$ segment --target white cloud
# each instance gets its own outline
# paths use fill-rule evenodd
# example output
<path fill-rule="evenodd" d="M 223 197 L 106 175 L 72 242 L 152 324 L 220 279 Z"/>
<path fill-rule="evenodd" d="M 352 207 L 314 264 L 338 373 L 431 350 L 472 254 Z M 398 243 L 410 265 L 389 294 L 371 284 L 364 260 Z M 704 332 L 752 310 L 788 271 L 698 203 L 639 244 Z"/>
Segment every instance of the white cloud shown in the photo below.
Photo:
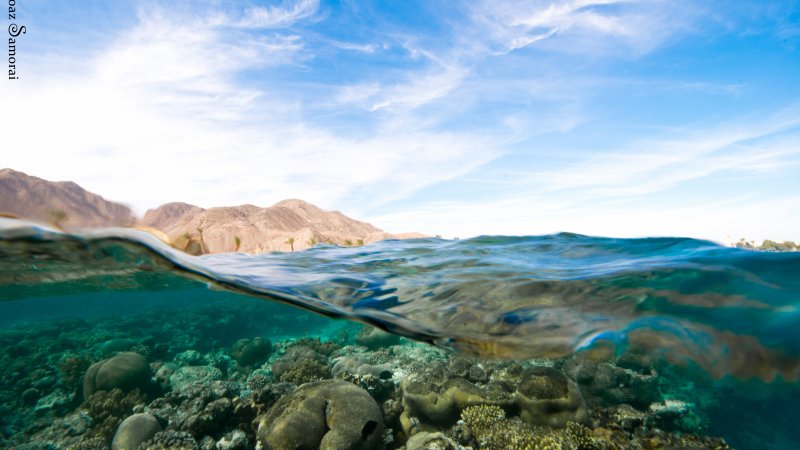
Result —
<path fill-rule="evenodd" d="M 468 16 L 463 20 L 451 20 L 453 41 L 443 46 L 440 39 L 430 40 L 403 35 L 393 36 L 397 44 L 407 50 L 410 59 L 418 63 L 414 68 L 405 70 L 404 75 L 392 81 L 370 80 L 342 86 L 338 93 L 339 104 L 359 107 L 372 112 L 407 112 L 435 103 L 453 103 L 476 102 L 475 98 L 461 99 L 462 88 L 476 77 L 476 68 L 502 64 L 498 59 L 515 50 L 535 46 L 560 54 L 579 54 L 597 58 L 611 54 L 627 57 L 646 54 L 661 45 L 679 30 L 686 29 L 699 15 L 698 7 L 681 3 L 678 8 L 673 1 L 592 0 L 532 1 L 526 2 L 495 0 L 466 5 Z M 532 61 L 537 73 L 557 73 L 561 77 L 554 87 L 551 80 L 514 80 L 500 79 L 495 86 L 485 74 L 477 81 L 493 95 L 514 90 L 521 83 L 526 85 L 525 98 L 546 98 L 572 91 L 575 97 L 575 73 L 564 78 L 566 70 L 556 61 Z M 536 87 L 537 83 L 548 85 L 545 89 Z"/>
<path fill-rule="evenodd" d="M 796 131 L 800 124 L 800 109 L 792 108 L 758 120 L 749 117 L 734 123 L 728 123 L 711 130 L 681 130 L 679 139 L 665 140 L 653 140 L 634 143 L 627 150 L 603 153 L 599 152 L 575 165 L 555 170 L 528 173 L 544 191 L 580 190 L 582 197 L 609 198 L 621 196 L 637 196 L 665 190 L 687 181 L 702 178 L 721 171 L 732 170 L 753 170 L 775 168 L 787 157 L 800 154 L 800 148 L 795 141 L 762 142 L 758 145 L 748 145 L 751 140 L 777 138 L 780 133 Z"/>
<path fill-rule="evenodd" d="M 755 177 L 760 180 L 800 169 L 800 109 L 789 108 L 758 120 L 748 117 L 707 130 L 704 126 L 675 132 L 681 139 L 633 143 L 627 151 L 597 153 L 579 164 L 536 171 L 503 171 L 512 178 L 499 184 L 506 184 L 502 201 L 462 201 L 426 203 L 409 210 L 373 216 L 369 220 L 388 229 L 410 229 L 415 223 L 424 225 L 423 232 L 465 237 L 487 234 L 532 235 L 565 231 L 594 235 L 622 237 L 653 236 L 686 236 L 730 243 L 744 237 L 748 239 L 799 240 L 800 198 L 795 190 L 777 192 L 767 184 L 760 189 L 751 182 L 738 191 L 684 194 L 679 202 L 653 200 L 653 195 L 693 182 L 698 183 L 722 172 L 744 179 Z"/>
<path fill-rule="evenodd" d="M 349 86 L 344 88 L 339 97 L 341 101 L 354 103 L 374 112 L 381 110 L 398 108 L 404 110 L 409 110 L 421 107 L 446 97 L 459 86 L 467 74 L 467 70 L 460 67 L 446 66 L 437 68 L 421 74 L 413 74 L 408 81 L 390 86 L 381 86 L 374 83 L 370 83 L 363 86 Z"/>
<path fill-rule="evenodd" d="M 4 147 L 14 150 L 3 156 L 3 165 L 49 179 L 69 179 L 110 198 L 133 203 L 140 211 L 167 201 L 181 200 L 207 206 L 249 203 L 264 205 L 289 197 L 298 197 L 328 207 L 339 207 L 354 214 L 365 208 L 410 195 L 425 186 L 462 175 L 494 158 L 500 153 L 489 136 L 436 132 L 417 127 L 397 128 L 386 122 L 379 130 L 361 130 L 360 139 L 307 122 L 303 105 L 278 89 L 248 86 L 237 79 L 243 71 L 257 69 L 267 78 L 276 67 L 295 64 L 307 57 L 304 40 L 292 33 L 250 35 L 245 31 L 232 40 L 226 24 L 234 19 L 220 17 L 218 10 L 188 18 L 172 14 L 167 10 L 152 10 L 141 15 L 138 26 L 121 34 L 106 49 L 84 65 L 87 70 L 77 77 L 49 76 L 40 83 L 0 83 L 0 94 L 17 108 L 4 108 L 0 114 L 2 123 L 15 123 L 15 130 L 4 140 Z M 282 16 L 275 10 L 261 25 L 299 20 L 314 8 L 297 6 Z M 413 103 L 415 92 L 397 90 L 392 101 Z"/>
<path fill-rule="evenodd" d="M 358 44 L 350 42 L 344 42 L 333 40 L 329 42 L 335 47 L 343 50 L 347 50 L 364 53 L 371 54 L 384 47 L 384 45 L 370 44 Z"/>
<path fill-rule="evenodd" d="M 578 53 L 597 56 L 608 52 L 619 53 L 621 47 L 626 51 L 642 54 L 650 51 L 659 45 L 677 30 L 688 26 L 699 14 L 699 8 L 695 5 L 673 1 L 598 0 L 534 1 L 526 2 L 494 0 L 479 3 L 473 7 L 472 14 L 474 21 L 480 25 L 478 32 L 491 38 L 490 47 L 501 53 L 521 49 L 544 40 L 548 40 L 547 48 L 561 52 Z"/>
<path fill-rule="evenodd" d="M 490 176 L 475 170 L 505 154 L 512 145 L 518 151 L 537 134 L 574 132 L 592 111 L 583 108 L 593 93 L 615 83 L 614 90 L 641 82 L 577 75 L 557 58 L 547 61 L 508 53 L 535 45 L 552 52 L 581 52 L 603 57 L 608 51 L 637 56 L 665 43 L 675 31 L 687 27 L 697 10 L 660 1 L 486 2 L 473 8 L 467 21 L 454 26 L 455 42 L 430 44 L 430 40 L 387 35 L 381 49 L 407 49 L 405 64 L 342 85 L 297 81 L 296 90 L 313 89 L 320 97 L 269 84 L 276 72 L 289 67 L 313 71 L 315 33 L 305 34 L 299 25 L 325 19 L 317 1 L 305 0 L 223 14 L 217 7 L 188 16 L 157 8 L 141 13 L 136 27 L 122 32 L 102 52 L 53 66 L 52 56 L 27 56 L 32 69 L 24 83 L 0 83 L 0 95 L 11 107 L 0 110 L 0 123 L 14 125 L 4 137 L 3 165 L 51 179 L 70 179 L 112 199 L 132 202 L 140 211 L 167 201 L 182 200 L 206 206 L 246 203 L 264 205 L 293 196 L 360 217 L 388 202 L 405 199 L 441 181 Z M 797 160 L 796 133 L 783 140 L 780 136 L 800 126 L 798 109 L 757 120 L 750 118 L 709 131 L 679 130 L 597 155 L 570 167 L 547 167 L 523 161 L 499 201 L 462 201 L 427 203 L 410 210 L 366 218 L 385 228 L 466 236 L 485 233 L 528 234 L 567 231 L 610 235 L 683 234 L 717 239 L 760 236 L 744 232 L 751 226 L 779 239 L 799 220 L 796 213 L 782 215 L 772 209 L 798 201 L 792 194 L 774 203 L 746 197 L 700 206 L 638 208 L 629 202 L 725 171 L 769 172 Z M 323 38 L 323 47 L 358 52 L 365 58 L 387 56 L 376 47 Z M 367 125 L 347 120 L 328 126 L 318 116 L 371 115 Z M 475 118 L 468 129 L 457 126 L 447 133 L 437 128 L 464 115 Z M 680 89 L 715 90 L 715 84 L 688 84 Z M 484 116 L 477 108 L 504 104 Z M 769 219 L 768 225 L 757 226 L 758 216 Z M 739 85 L 719 92 L 736 94 Z M 602 200 L 602 205 L 585 205 L 589 200 Z M 532 144 L 531 152 L 544 150 Z"/>
<path fill-rule="evenodd" d="M 500 202 L 451 202 L 430 204 L 402 211 L 368 217 L 368 221 L 386 229 L 395 230 L 419 229 L 430 234 L 444 234 L 446 238 L 458 237 L 465 238 L 486 234 L 499 235 L 535 235 L 568 232 L 599 236 L 620 237 L 674 236 L 707 239 L 729 245 L 743 237 L 759 242 L 765 239 L 797 241 L 799 237 L 796 224 L 800 223 L 800 196 L 792 195 L 780 198 L 756 200 L 747 197 L 702 204 L 687 201 L 687 206 L 672 207 L 656 204 L 646 207 L 606 204 L 595 206 L 565 207 L 563 199 L 530 194 L 506 199 Z"/>
<path fill-rule="evenodd" d="M 253 6 L 247 9 L 242 19 L 234 22 L 222 21 L 225 23 L 245 28 L 283 28 L 291 26 L 300 21 L 313 18 L 319 11 L 319 0 L 298 0 L 296 1 L 287 1 L 279 6 Z"/>

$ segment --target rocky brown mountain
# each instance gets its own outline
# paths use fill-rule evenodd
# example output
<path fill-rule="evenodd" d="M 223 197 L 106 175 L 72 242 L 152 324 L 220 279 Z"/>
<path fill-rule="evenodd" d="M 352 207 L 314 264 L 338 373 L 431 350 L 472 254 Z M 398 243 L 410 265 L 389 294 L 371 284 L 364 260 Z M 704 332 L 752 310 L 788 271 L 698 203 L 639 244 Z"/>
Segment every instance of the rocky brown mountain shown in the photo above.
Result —
<path fill-rule="evenodd" d="M 164 232 L 175 246 L 191 253 L 216 253 L 237 251 L 251 253 L 259 253 L 273 251 L 289 251 L 306 249 L 318 243 L 328 243 L 338 245 L 361 245 L 385 239 L 424 237 L 420 234 L 412 233 L 397 235 L 387 233 L 367 223 L 352 219 L 337 211 L 326 211 L 302 200 L 290 199 L 265 208 L 249 205 L 204 209 L 183 203 L 168 203 L 146 213 L 138 225 L 156 228 Z"/>
<path fill-rule="evenodd" d="M 87 191 L 73 182 L 52 182 L 7 168 L 0 170 L 0 212 L 13 214 L 19 217 L 56 224 L 68 227 L 125 226 L 133 225 L 137 220 L 131 209 L 124 205 L 106 200 L 100 196 Z"/>
<path fill-rule="evenodd" d="M 9 169 L 2 169 L 0 173 L 0 213 L 11 214 L 22 218 L 42 221 L 65 227 L 132 226 L 148 231 L 165 240 L 175 247 L 193 254 L 232 252 L 237 251 L 250 253 L 303 250 L 321 242 L 345 246 L 360 245 L 390 238 L 406 239 L 425 236 L 417 233 L 393 234 L 387 233 L 365 222 L 352 219 L 337 211 L 326 211 L 301 200 L 285 200 L 266 208 L 249 205 L 230 207 L 204 208 L 180 202 L 167 203 L 155 209 L 148 210 L 141 220 L 137 220 L 130 208 L 121 204 L 108 201 L 97 195 L 89 192 L 72 182 L 52 182 Z"/>

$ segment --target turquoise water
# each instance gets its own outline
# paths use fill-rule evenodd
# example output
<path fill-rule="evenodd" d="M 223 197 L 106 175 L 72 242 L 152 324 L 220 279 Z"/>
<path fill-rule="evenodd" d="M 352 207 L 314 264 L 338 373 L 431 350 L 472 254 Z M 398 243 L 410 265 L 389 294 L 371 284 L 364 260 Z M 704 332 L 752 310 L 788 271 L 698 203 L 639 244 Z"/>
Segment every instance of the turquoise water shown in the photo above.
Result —
<path fill-rule="evenodd" d="M 735 448 L 798 448 L 794 431 L 800 412 L 797 378 L 800 373 L 800 254 L 755 252 L 722 247 L 709 242 L 678 238 L 614 239 L 565 234 L 523 237 L 486 237 L 457 241 L 430 239 L 382 242 L 354 249 L 322 246 L 303 252 L 263 255 L 224 254 L 193 257 L 177 252 L 146 233 L 120 229 L 71 234 L 8 219 L 0 219 L 0 314 L 1 370 L 0 445 L 6 448 L 106 448 L 121 428 L 118 423 L 136 411 L 158 418 L 161 431 L 140 448 L 255 448 L 256 444 L 281 448 L 279 407 L 320 380 L 343 380 L 364 388 L 380 407 L 382 424 L 361 429 L 363 436 L 383 432 L 381 439 L 364 437 L 359 448 L 400 448 L 412 434 L 441 432 L 453 445 L 486 448 L 515 446 L 470 421 L 469 405 L 500 405 L 506 417 L 502 426 L 531 441 L 547 437 L 565 448 L 577 448 L 574 422 L 592 436 L 594 448 L 719 447 L 718 436 Z M 148 366 L 140 384 L 119 384 L 119 397 L 111 400 L 85 386 L 92 364 L 135 352 Z M 565 422 L 557 420 L 552 405 L 534 413 L 519 399 L 531 377 L 564 386 L 574 384 L 581 404 Z M 437 415 L 419 404 L 420 392 L 441 396 L 454 382 L 474 394 L 471 401 L 452 400 L 451 412 Z M 234 406 L 214 416 L 209 408 L 227 402 Z M 190 394 L 187 379 L 207 391 Z M 249 423 L 261 416 L 261 432 Z M 392 334 L 371 333 L 373 325 Z"/>

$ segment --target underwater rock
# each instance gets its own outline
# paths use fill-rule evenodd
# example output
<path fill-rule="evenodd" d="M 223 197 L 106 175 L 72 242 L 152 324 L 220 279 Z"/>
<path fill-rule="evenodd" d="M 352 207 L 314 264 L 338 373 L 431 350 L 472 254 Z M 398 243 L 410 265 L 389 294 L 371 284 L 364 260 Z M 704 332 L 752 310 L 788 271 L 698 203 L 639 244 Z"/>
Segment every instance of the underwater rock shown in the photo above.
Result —
<path fill-rule="evenodd" d="M 470 381 L 474 383 L 483 383 L 488 381 L 488 375 L 485 369 L 481 365 L 475 364 L 470 367 L 470 368 L 466 378 Z"/>
<path fill-rule="evenodd" d="M 554 428 L 544 427 L 535 427 L 517 418 L 506 418 L 505 411 L 496 406 L 484 405 L 470 406 L 462 412 L 462 420 L 469 432 L 456 434 L 465 446 L 472 446 L 482 450 L 509 449 L 527 449 L 556 450 L 560 449 L 597 450 L 611 448 L 632 448 L 628 445 L 610 447 L 600 438 L 595 438 L 591 429 L 575 422 L 568 422 L 565 427 Z"/>
<path fill-rule="evenodd" d="M 76 395 L 71 392 L 65 392 L 59 389 L 58 389 L 38 399 L 33 409 L 38 414 L 42 414 L 46 412 L 58 414 L 64 414 L 72 409 Z"/>
<path fill-rule="evenodd" d="M 145 358 L 138 353 L 124 352 L 109 359 L 103 360 L 92 365 L 88 368 L 84 377 L 84 399 L 88 399 L 94 392 L 101 390 L 108 391 L 117 388 L 125 392 L 129 392 L 137 388 L 147 391 L 151 376 L 151 370 Z"/>
<path fill-rule="evenodd" d="M 357 356 L 346 356 L 338 358 L 330 372 L 334 378 L 345 380 L 363 388 L 369 392 L 372 397 L 379 401 L 386 399 L 396 388 L 394 377 L 394 370 L 389 363 L 374 365 Z"/>
<path fill-rule="evenodd" d="M 311 348 L 303 345 L 298 345 L 290 348 L 272 364 L 272 372 L 275 377 L 280 379 L 284 372 L 290 369 L 302 361 L 307 360 L 315 361 L 325 365 L 327 362 L 326 358 L 320 355 Z"/>
<path fill-rule="evenodd" d="M 306 383 L 319 381 L 331 378 L 331 372 L 329 367 L 325 364 L 312 360 L 303 360 L 283 372 L 280 377 L 280 381 L 291 383 L 299 386 Z"/>
<path fill-rule="evenodd" d="M 458 448 L 455 442 L 454 442 L 443 434 L 439 432 L 432 433 L 430 432 L 420 432 L 411 437 L 406 443 L 405 450 L 455 450 Z"/>
<path fill-rule="evenodd" d="M 647 418 L 647 414 L 634 408 L 631 405 L 623 404 L 608 409 L 606 413 L 610 415 L 612 421 L 622 429 L 628 431 L 632 431 L 641 426 L 642 426 Z"/>
<path fill-rule="evenodd" d="M 62 385 L 70 391 L 77 392 L 81 387 L 83 377 L 86 371 L 92 363 L 90 359 L 83 355 L 76 355 L 68 354 L 61 357 L 63 358 L 58 367 L 59 367 L 60 376 Z"/>
<path fill-rule="evenodd" d="M 215 445 L 216 450 L 247 450 L 249 447 L 247 436 L 242 430 L 235 430 L 222 437 Z"/>
<path fill-rule="evenodd" d="M 265 337 L 256 337 L 253 339 L 241 339 L 234 344 L 231 351 L 232 358 L 242 367 L 251 367 L 257 365 L 266 361 L 272 351 L 272 345 L 269 339 Z"/>
<path fill-rule="evenodd" d="M 233 405 L 230 399 L 222 397 L 209 403 L 200 413 L 190 416 L 182 423 L 180 427 L 182 431 L 187 431 L 197 438 L 207 435 L 216 434 L 226 425 L 233 411 Z"/>
<path fill-rule="evenodd" d="M 588 418 L 585 402 L 577 385 L 558 370 L 546 367 L 537 367 L 526 371 L 515 395 L 516 402 L 520 409 L 520 417 L 527 423 L 533 425 L 545 425 L 553 427 L 563 427 L 569 422 L 586 422 Z"/>
<path fill-rule="evenodd" d="M 678 424 L 682 421 L 695 416 L 694 405 L 678 400 L 664 400 L 663 402 L 650 404 L 648 414 L 647 424 L 670 431 L 681 428 Z"/>
<path fill-rule="evenodd" d="M 217 368 L 209 366 L 188 366 L 181 367 L 169 376 L 169 383 L 173 390 L 177 391 L 181 391 L 194 384 L 205 384 L 215 380 L 219 380 L 223 378 L 222 372 Z"/>
<path fill-rule="evenodd" d="M 243 400 L 238 397 L 239 389 L 229 382 L 217 381 L 212 381 L 208 383 L 194 383 L 186 385 L 181 389 L 168 392 L 163 396 L 151 402 L 147 408 L 147 412 L 153 415 L 163 423 L 168 423 L 167 431 L 179 431 L 188 433 L 198 442 L 208 435 L 212 435 L 216 437 L 234 428 L 249 427 L 255 414 L 245 420 L 240 420 L 239 416 L 245 414 L 244 410 L 236 413 L 235 406 L 241 406 Z M 247 407 L 253 401 L 248 396 Z"/>
<path fill-rule="evenodd" d="M 75 436 L 79 436 L 87 432 L 87 430 L 92 426 L 92 417 L 85 411 L 79 410 L 70 414 L 66 415 L 60 425 L 68 435 Z"/>
<path fill-rule="evenodd" d="M 319 354 L 311 348 L 303 345 L 296 345 L 288 349 L 285 354 L 278 358 L 272 365 L 272 372 L 275 378 L 280 381 L 292 383 L 297 385 L 331 378 L 331 371 L 327 364 L 327 358 Z"/>
<path fill-rule="evenodd" d="M 652 402 L 660 401 L 660 396 L 658 388 L 658 377 L 654 371 L 646 372 L 641 368 L 634 370 L 617 366 L 607 361 L 597 361 L 586 358 L 575 356 L 563 362 L 563 371 L 578 384 L 582 392 L 590 403 L 602 406 L 613 406 L 623 404 L 629 404 L 640 410 L 646 410 Z"/>
<path fill-rule="evenodd" d="M 344 341 L 338 337 L 336 341 L 325 340 L 325 341 L 319 338 L 305 337 L 295 340 L 294 345 L 298 346 L 302 345 L 310 348 L 320 355 L 327 357 L 331 357 L 334 353 L 342 348 L 340 344 Z"/>
<path fill-rule="evenodd" d="M 386 380 L 393 378 L 394 374 L 390 364 L 385 364 L 373 365 L 363 358 L 356 356 L 345 356 L 337 359 L 331 371 L 333 377 L 339 377 L 347 373 L 360 376 L 372 376 L 379 379 Z"/>
<path fill-rule="evenodd" d="M 269 383 L 269 377 L 265 373 L 258 371 L 253 371 L 248 377 L 246 384 L 247 388 L 253 391 L 257 391 L 266 387 Z"/>
<path fill-rule="evenodd" d="M 171 430 L 167 430 L 156 433 L 153 438 L 147 441 L 138 448 L 143 447 L 148 450 L 194 450 L 198 448 L 198 444 L 191 434 L 184 432 Z"/>
<path fill-rule="evenodd" d="M 505 409 L 510 409 L 515 405 L 510 388 L 500 383 L 491 383 L 484 386 L 476 385 L 463 378 L 451 378 L 440 384 L 416 374 L 405 378 L 401 383 L 403 398 L 404 411 L 400 418 L 406 435 L 410 435 L 411 417 L 418 417 L 424 422 L 440 425 L 451 425 L 457 421 L 462 410 L 470 406 L 485 404 L 498 406 Z"/>
<path fill-rule="evenodd" d="M 129 351 L 138 344 L 135 340 L 127 338 L 115 338 L 117 339 L 112 339 L 105 342 L 100 346 L 100 353 L 104 356 L 111 356 L 117 353 Z"/>
<path fill-rule="evenodd" d="M 499 365 L 484 363 L 486 369 L 465 358 L 454 357 L 445 364 L 433 363 L 423 371 L 407 376 L 401 383 L 403 409 L 399 423 L 408 437 L 421 430 L 435 430 L 455 424 L 459 417 L 466 408 L 482 405 L 496 407 L 512 415 L 519 415 L 520 419 L 531 425 L 561 427 L 570 421 L 585 423 L 588 419 L 586 405 L 578 386 L 558 369 L 547 367 L 534 367 L 526 369 L 518 363 L 503 363 Z M 477 366 L 486 377 L 486 382 L 472 382 L 458 375 L 471 376 L 470 372 L 477 371 Z M 484 379 L 480 374 L 473 374 L 476 379 Z"/>
<path fill-rule="evenodd" d="M 33 388 L 29 388 L 21 393 L 20 399 L 23 403 L 27 405 L 34 405 L 42 393 L 37 389 Z"/>
<path fill-rule="evenodd" d="M 106 447 L 113 437 L 123 419 L 131 415 L 133 408 L 146 402 L 146 398 L 138 388 L 126 394 L 118 388 L 109 391 L 101 390 L 96 392 L 81 406 L 92 419 L 91 430 L 83 435 L 81 441 L 84 448 L 91 448 L 91 442 L 96 438 L 102 439 Z"/>
<path fill-rule="evenodd" d="M 196 350 L 190 349 L 177 354 L 173 359 L 174 363 L 180 366 L 202 366 L 208 364 L 208 360 L 204 356 L 203 354 Z"/>
<path fill-rule="evenodd" d="M 140 444 L 151 439 L 155 434 L 163 429 L 155 417 L 146 413 L 132 415 L 122 421 L 117 430 L 112 441 L 111 450 L 129 450 L 138 448 Z"/>
<path fill-rule="evenodd" d="M 400 340 L 399 336 L 387 332 L 378 328 L 370 326 L 364 326 L 355 339 L 357 344 L 364 346 L 371 350 L 374 350 L 383 347 L 388 347 L 399 344 Z"/>
<path fill-rule="evenodd" d="M 366 391 L 350 383 L 337 380 L 326 380 L 301 386 L 292 394 L 279 400 L 266 414 L 257 418 L 258 426 L 257 436 L 264 448 L 270 450 L 322 449 L 327 450 L 339 449 L 366 450 L 381 447 L 383 434 L 383 419 L 380 407 L 369 395 Z"/>
<path fill-rule="evenodd" d="M 155 376 L 156 381 L 164 388 L 168 388 L 170 384 L 169 383 L 169 379 L 172 374 L 180 367 L 175 364 L 171 363 L 165 363 L 160 366 L 156 371 Z"/>

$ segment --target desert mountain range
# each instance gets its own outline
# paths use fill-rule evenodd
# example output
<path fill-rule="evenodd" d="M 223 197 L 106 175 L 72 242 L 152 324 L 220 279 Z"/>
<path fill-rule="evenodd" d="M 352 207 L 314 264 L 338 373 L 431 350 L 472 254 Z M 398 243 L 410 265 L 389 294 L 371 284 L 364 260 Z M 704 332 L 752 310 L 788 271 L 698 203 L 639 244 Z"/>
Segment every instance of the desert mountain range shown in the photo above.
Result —
<path fill-rule="evenodd" d="M 181 202 L 168 203 L 149 211 L 139 220 L 128 206 L 106 200 L 100 196 L 89 192 L 72 182 L 52 182 L 9 169 L 1 169 L 0 174 L 0 213 L 56 224 L 64 227 L 135 226 L 157 235 L 175 247 L 193 254 L 232 252 L 259 253 L 273 251 L 294 251 L 308 248 L 318 243 L 327 243 L 344 246 L 365 244 L 385 239 L 401 239 L 426 237 L 418 233 L 390 234 L 368 223 L 352 219 L 337 211 L 326 211 L 304 201 L 295 199 L 285 200 L 269 207 L 246 205 L 206 209 Z"/>

